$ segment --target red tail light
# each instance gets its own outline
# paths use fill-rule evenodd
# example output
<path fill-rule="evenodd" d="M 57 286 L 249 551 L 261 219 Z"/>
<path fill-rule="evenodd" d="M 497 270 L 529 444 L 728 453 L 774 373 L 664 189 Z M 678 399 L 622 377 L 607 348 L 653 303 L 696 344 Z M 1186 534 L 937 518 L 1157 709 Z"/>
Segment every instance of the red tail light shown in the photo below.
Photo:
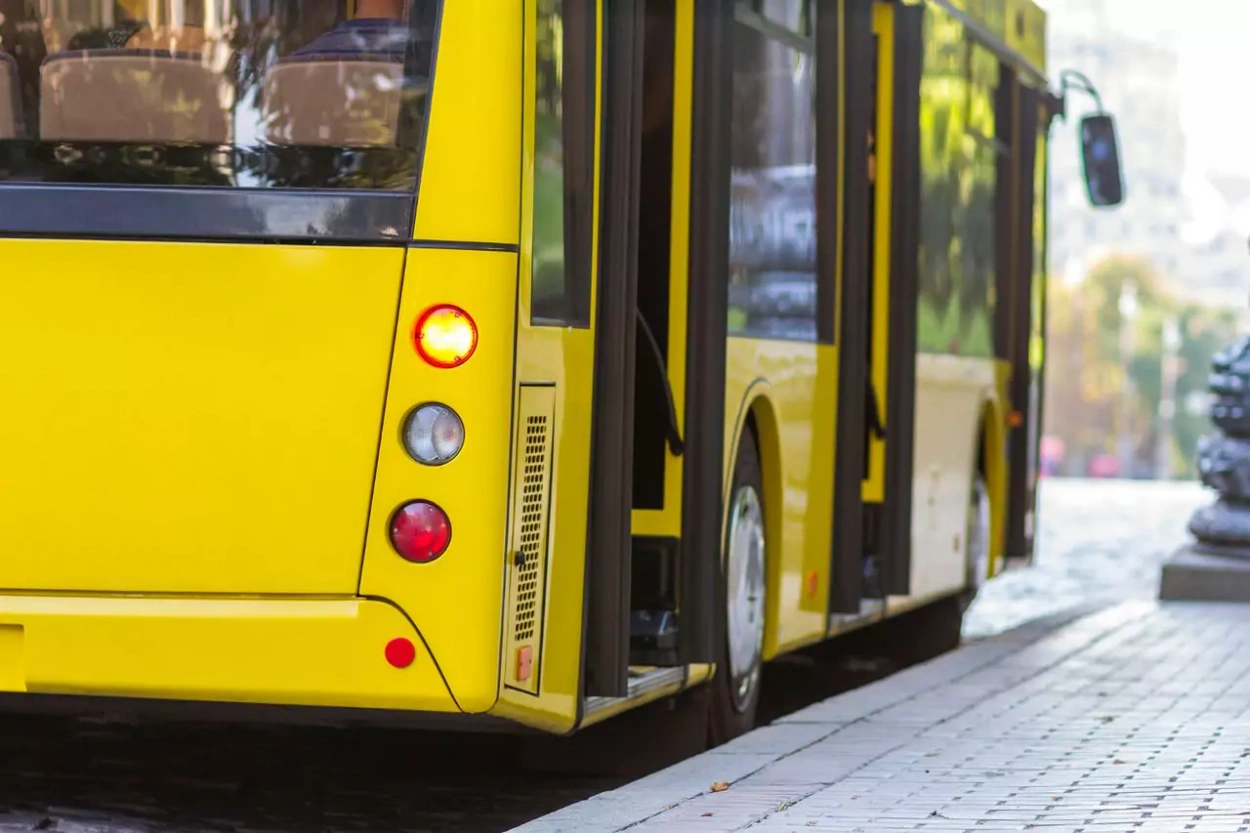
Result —
<path fill-rule="evenodd" d="M 426 310 L 418 320 L 413 333 L 413 341 L 418 352 L 425 361 L 436 367 L 445 369 L 458 367 L 466 362 L 476 349 L 478 338 L 476 324 L 468 313 L 457 307 L 449 305 L 439 305 Z"/>
<path fill-rule="evenodd" d="M 399 555 L 410 562 L 425 563 L 434 561 L 446 551 L 451 539 L 451 525 L 446 513 L 436 505 L 427 501 L 419 500 L 404 505 L 393 516 L 390 527 L 391 543 Z"/>

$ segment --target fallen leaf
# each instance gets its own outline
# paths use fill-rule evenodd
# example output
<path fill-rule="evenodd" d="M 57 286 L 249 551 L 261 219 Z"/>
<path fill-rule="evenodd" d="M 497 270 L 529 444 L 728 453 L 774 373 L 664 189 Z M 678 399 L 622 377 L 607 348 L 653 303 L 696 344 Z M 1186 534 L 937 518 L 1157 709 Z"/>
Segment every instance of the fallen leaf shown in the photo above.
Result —
<path fill-rule="evenodd" d="M 722 792 L 728 790 L 730 786 L 728 782 L 717 782 L 711 785 L 712 792 Z"/>

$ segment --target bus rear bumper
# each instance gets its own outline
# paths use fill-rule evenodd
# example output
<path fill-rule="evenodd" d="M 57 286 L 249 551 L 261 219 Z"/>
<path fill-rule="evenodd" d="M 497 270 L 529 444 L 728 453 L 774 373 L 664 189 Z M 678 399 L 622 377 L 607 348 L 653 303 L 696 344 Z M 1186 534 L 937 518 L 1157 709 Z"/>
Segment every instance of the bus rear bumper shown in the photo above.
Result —
<path fill-rule="evenodd" d="M 459 710 L 438 668 L 412 624 L 398 609 L 383 601 L 350 598 L 277 600 L 223 598 L 0 595 L 0 693 L 52 694 L 455 713 Z M 403 660 L 405 644 L 415 648 L 411 663 L 396 668 L 388 658 L 388 644 L 405 639 L 393 656 Z"/>

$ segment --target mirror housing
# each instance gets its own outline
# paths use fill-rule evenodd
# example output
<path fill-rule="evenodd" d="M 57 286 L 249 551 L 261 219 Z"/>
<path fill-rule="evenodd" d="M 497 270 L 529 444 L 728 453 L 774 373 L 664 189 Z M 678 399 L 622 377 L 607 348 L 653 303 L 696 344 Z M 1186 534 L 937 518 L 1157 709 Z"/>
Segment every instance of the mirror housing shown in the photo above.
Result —
<path fill-rule="evenodd" d="M 1084 175 L 1089 201 L 1094 207 L 1110 207 L 1120 205 L 1124 199 L 1124 184 L 1115 123 L 1111 115 L 1101 112 L 1083 117 L 1079 125 Z"/>

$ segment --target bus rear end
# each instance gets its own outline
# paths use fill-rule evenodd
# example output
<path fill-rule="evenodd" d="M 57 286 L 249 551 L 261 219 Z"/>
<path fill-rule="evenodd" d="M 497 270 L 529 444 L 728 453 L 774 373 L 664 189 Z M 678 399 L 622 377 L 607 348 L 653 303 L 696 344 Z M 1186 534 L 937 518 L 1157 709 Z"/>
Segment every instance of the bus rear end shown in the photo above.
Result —
<path fill-rule="evenodd" d="M 33 4 L 3 0 L 0 48 L 0 382 L 8 403 L 0 414 L 0 691 L 439 712 L 487 711 L 498 696 L 502 563 L 508 498 L 520 170 L 520 23 L 468 3 L 309 0 L 137 3 L 91 0 L 42 16 Z"/>

